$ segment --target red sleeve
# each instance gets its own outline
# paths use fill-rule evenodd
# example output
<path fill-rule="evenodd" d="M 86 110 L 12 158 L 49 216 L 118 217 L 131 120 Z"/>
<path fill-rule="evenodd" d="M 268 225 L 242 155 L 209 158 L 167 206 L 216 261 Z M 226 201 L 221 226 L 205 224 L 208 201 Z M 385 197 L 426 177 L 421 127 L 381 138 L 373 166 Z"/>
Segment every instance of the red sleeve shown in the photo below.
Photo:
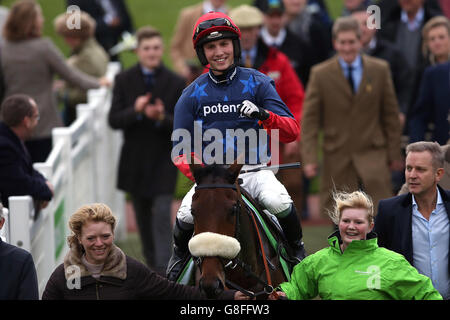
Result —
<path fill-rule="evenodd" d="M 280 142 L 287 143 L 295 141 L 298 137 L 300 133 L 300 127 L 296 119 L 288 117 L 283 117 L 276 114 L 270 111 L 266 110 L 270 115 L 267 120 L 262 121 L 263 126 L 268 132 L 269 136 L 271 136 L 271 129 L 279 129 L 279 136 Z"/>
<path fill-rule="evenodd" d="M 175 166 L 188 178 L 192 181 L 195 182 L 195 180 L 190 169 L 189 164 L 187 160 L 187 156 L 183 154 L 178 156 L 173 159 L 172 160 Z M 197 159 L 198 159 L 192 151 L 191 156 L 191 158 L 194 157 Z"/>

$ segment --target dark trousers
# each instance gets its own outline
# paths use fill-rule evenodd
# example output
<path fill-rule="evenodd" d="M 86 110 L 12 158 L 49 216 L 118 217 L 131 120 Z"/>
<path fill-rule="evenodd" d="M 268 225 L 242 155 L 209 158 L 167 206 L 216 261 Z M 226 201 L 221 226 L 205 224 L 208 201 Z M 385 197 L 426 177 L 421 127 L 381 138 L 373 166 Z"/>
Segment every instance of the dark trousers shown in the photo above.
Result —
<path fill-rule="evenodd" d="M 150 198 L 132 195 L 132 201 L 134 208 L 136 218 L 136 222 L 139 230 L 142 246 L 143 253 L 148 266 L 161 275 L 165 276 L 165 271 L 170 257 L 171 251 L 172 233 L 170 219 L 171 212 L 172 194 L 165 194 Z"/>

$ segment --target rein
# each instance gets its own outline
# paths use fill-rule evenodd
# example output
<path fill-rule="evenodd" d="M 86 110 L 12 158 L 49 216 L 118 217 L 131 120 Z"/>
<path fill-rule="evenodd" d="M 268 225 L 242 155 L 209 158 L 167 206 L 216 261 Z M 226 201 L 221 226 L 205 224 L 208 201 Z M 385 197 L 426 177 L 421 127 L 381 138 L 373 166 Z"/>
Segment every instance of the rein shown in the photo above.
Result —
<path fill-rule="evenodd" d="M 256 231 L 263 261 L 267 282 L 262 280 L 252 271 L 250 266 L 237 258 L 232 259 L 226 264 L 222 262 L 225 270 L 226 268 L 235 269 L 237 265 L 242 268 L 246 273 L 247 276 L 251 276 L 264 286 L 264 290 L 258 293 L 254 293 L 243 288 L 229 280 L 225 279 L 226 284 L 236 289 L 251 298 L 255 298 L 257 296 L 265 294 L 272 295 L 273 298 L 278 299 L 279 297 L 273 287 L 269 268 L 261 236 L 257 222 L 252 212 L 248 212 L 252 219 L 254 227 Z M 238 211 L 236 214 L 236 228 L 235 237 L 237 238 L 239 227 L 239 220 L 240 210 L 244 204 L 242 202 L 242 197 L 238 183 L 237 181 L 235 184 L 205 184 L 196 186 L 194 190 L 205 189 L 227 188 L 235 190 L 238 194 Z M 200 268 L 201 266 L 201 258 L 197 258 L 197 262 Z"/>

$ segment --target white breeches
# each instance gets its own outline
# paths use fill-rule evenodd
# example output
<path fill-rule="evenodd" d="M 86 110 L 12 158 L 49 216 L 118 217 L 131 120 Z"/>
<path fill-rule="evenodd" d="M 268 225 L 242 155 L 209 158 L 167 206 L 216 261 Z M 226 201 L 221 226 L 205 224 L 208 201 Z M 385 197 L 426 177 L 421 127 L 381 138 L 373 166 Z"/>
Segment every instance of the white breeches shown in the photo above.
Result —
<path fill-rule="evenodd" d="M 253 198 L 265 207 L 268 211 L 276 216 L 280 213 L 287 210 L 293 202 L 286 189 L 277 179 L 272 171 L 268 170 L 262 170 L 260 171 L 240 174 L 239 177 L 244 181 L 241 185 Z M 192 197 L 195 192 L 195 184 L 185 196 L 177 213 L 177 218 L 185 223 L 194 224 L 191 212 Z M 244 165 L 243 170 L 247 170 L 258 166 Z"/>

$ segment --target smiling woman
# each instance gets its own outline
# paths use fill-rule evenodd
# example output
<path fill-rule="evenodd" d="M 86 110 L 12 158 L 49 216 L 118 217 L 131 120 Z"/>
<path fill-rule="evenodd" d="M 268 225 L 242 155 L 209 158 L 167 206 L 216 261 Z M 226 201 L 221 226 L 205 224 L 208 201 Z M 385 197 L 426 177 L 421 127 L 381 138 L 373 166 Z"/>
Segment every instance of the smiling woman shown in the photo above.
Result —
<path fill-rule="evenodd" d="M 281 283 L 280 287 L 282 291 L 278 295 L 285 295 L 290 299 L 312 299 L 318 295 L 323 299 L 344 300 L 351 299 L 380 300 L 397 299 L 409 300 L 424 299 L 443 299 L 438 291 L 434 288 L 430 279 L 420 274 L 402 255 L 378 246 L 376 233 L 371 232 L 374 224 L 372 199 L 362 191 L 356 191 L 351 193 L 337 192 L 333 196 L 335 204 L 334 210 L 329 214 L 334 222 L 340 229 L 328 237 L 329 247 L 321 250 L 307 257 L 294 267 L 290 282 Z"/>
<path fill-rule="evenodd" d="M 113 243 L 116 220 L 108 206 L 99 203 L 84 206 L 78 209 L 71 217 L 69 221 L 69 226 L 72 233 L 68 238 L 70 250 L 64 259 L 64 263 L 57 267 L 49 279 L 42 297 L 45 300 L 89 300 L 160 299 L 205 299 L 206 297 L 198 288 L 190 287 L 171 282 L 150 270 L 143 264 L 127 256 Z M 223 292 L 219 299 L 247 298 L 234 291 L 230 290 Z"/>

